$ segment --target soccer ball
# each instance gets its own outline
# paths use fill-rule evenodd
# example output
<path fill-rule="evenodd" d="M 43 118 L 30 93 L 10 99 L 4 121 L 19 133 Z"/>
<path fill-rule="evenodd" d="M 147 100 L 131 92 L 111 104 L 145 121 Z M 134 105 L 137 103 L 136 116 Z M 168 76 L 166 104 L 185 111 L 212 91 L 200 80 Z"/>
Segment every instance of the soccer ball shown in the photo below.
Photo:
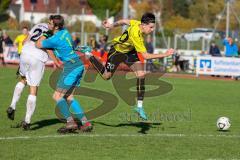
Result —
<path fill-rule="evenodd" d="M 230 122 L 229 118 L 225 117 L 220 117 L 217 121 L 217 126 L 219 130 L 225 131 L 229 129 L 231 125 Z"/>

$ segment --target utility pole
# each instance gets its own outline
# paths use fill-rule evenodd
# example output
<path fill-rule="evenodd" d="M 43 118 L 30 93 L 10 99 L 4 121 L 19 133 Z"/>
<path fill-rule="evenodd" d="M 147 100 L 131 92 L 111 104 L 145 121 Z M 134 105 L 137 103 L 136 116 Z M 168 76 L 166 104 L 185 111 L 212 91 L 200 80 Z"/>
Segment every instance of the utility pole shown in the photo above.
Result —
<path fill-rule="evenodd" d="M 106 12 L 106 21 L 109 17 L 109 9 L 107 9 Z M 108 33 L 108 29 L 107 30 L 106 28 L 105 33 L 108 37 L 109 31 Z"/>
<path fill-rule="evenodd" d="M 129 6 L 128 8 L 129 4 L 129 0 L 122 0 L 124 1 L 123 4 L 123 19 L 128 19 L 128 10 Z M 123 26 L 122 29 L 123 32 L 126 30 L 127 26 Z"/>
<path fill-rule="evenodd" d="M 81 23 L 81 45 L 84 45 L 85 44 L 84 31 L 85 15 L 85 8 L 82 8 L 82 13 L 81 18 L 82 16 Z"/>
<path fill-rule="evenodd" d="M 226 22 L 226 37 L 229 37 L 229 25 L 230 11 L 230 0 L 226 0 L 227 2 L 227 9 Z"/>

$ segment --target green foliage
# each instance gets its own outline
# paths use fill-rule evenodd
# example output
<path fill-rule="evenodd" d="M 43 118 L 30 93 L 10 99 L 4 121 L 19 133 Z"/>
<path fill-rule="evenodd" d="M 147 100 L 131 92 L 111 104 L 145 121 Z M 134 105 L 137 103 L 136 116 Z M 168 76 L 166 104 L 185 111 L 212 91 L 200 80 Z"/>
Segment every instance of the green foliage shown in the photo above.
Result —
<path fill-rule="evenodd" d="M 101 19 L 105 19 L 106 15 L 106 10 L 109 9 L 109 16 L 115 16 L 122 8 L 122 0 L 88 0 L 88 3 L 91 8 L 92 8 L 93 12 L 97 17 Z"/>
<path fill-rule="evenodd" d="M 8 8 L 11 2 L 11 0 L 0 0 L 0 15 L 4 14 L 5 12 Z"/>
<path fill-rule="evenodd" d="M 134 6 L 136 13 L 134 18 L 140 20 L 143 14 L 143 13 L 147 12 L 151 12 L 153 10 L 151 5 L 146 1 L 141 2 L 143 3 L 138 3 L 134 5 Z"/>
<path fill-rule="evenodd" d="M 84 24 L 84 32 L 91 33 L 92 33 L 96 32 L 96 28 L 97 29 L 94 23 L 90 21 L 85 21 Z M 76 21 L 76 22 L 70 25 L 68 25 L 68 29 L 72 32 L 81 32 L 81 28 L 82 22 L 79 20 Z"/>
<path fill-rule="evenodd" d="M 201 1 L 197 0 L 196 3 L 191 6 L 190 5 L 189 12 L 190 18 L 193 19 L 197 20 L 202 26 L 208 27 L 212 27 L 213 23 L 216 18 L 216 15 L 219 14 L 224 7 L 223 5 L 224 5 L 222 1 L 216 0 L 210 1 L 204 0 L 200 2 Z"/>
<path fill-rule="evenodd" d="M 174 3 L 173 7 L 175 15 L 181 15 L 183 17 L 188 18 L 189 16 L 189 8 L 190 4 L 191 4 L 189 0 L 173 0 L 173 5 Z"/>
<path fill-rule="evenodd" d="M 9 17 L 6 13 L 6 11 L 8 8 L 11 2 L 11 0 L 0 0 L 0 22 L 2 22 L 6 21 Z"/>
<path fill-rule="evenodd" d="M 179 16 L 173 16 L 164 23 L 164 27 L 168 30 L 173 31 L 180 31 L 184 32 L 189 31 L 193 28 L 197 27 L 197 22 L 195 20 L 187 19 L 178 15 Z"/>

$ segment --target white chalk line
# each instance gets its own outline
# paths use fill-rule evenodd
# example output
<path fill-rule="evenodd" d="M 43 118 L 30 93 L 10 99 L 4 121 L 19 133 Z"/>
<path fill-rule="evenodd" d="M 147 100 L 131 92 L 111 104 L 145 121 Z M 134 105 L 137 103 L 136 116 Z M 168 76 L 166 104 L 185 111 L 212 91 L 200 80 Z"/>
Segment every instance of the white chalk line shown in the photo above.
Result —
<path fill-rule="evenodd" d="M 68 134 L 62 135 L 58 134 L 52 135 L 32 136 L 18 136 L 0 137 L 0 141 L 7 140 L 20 140 L 39 139 L 44 139 L 55 138 L 74 137 L 87 137 L 91 138 L 100 137 L 166 137 L 187 138 L 195 137 L 214 138 L 240 138 L 240 135 L 227 135 L 221 134 L 217 135 L 205 134 L 168 134 L 100 134 L 84 133 L 80 133 L 78 134 Z"/>

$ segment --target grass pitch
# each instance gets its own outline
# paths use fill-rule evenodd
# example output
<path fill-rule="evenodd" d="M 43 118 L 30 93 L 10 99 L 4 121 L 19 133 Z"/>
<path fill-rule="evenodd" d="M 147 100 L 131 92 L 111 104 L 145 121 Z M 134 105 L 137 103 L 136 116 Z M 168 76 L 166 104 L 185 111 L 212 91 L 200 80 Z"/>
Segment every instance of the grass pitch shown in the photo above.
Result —
<path fill-rule="evenodd" d="M 8 120 L 6 116 L 6 110 L 11 101 L 12 93 L 16 83 L 15 73 L 16 69 L 12 68 L 0 68 L 0 160 L 15 159 L 44 159 L 98 159 L 136 159 L 140 160 L 153 159 L 170 159 L 174 160 L 179 159 L 239 159 L 240 155 L 239 146 L 240 148 L 240 120 L 239 116 L 240 96 L 240 87 L 239 82 L 234 81 L 208 80 L 197 80 L 174 78 L 160 78 L 169 83 L 173 86 L 173 90 L 166 94 L 145 99 L 144 104 L 145 110 L 149 115 L 151 122 L 144 123 L 138 120 L 131 107 L 120 98 L 115 90 L 111 81 L 103 81 L 99 76 L 94 83 L 82 82 L 81 86 L 99 90 L 113 94 L 118 100 L 118 105 L 112 112 L 93 120 L 94 128 L 93 133 L 85 133 L 61 135 L 55 131 L 64 125 L 63 123 L 58 120 L 54 112 L 55 104 L 52 99 L 53 89 L 50 88 L 48 80 L 52 72 L 51 70 L 47 70 L 40 87 L 37 102 L 37 107 L 32 118 L 32 130 L 28 131 L 13 127 L 23 119 L 25 115 L 25 108 L 26 99 L 28 94 L 26 88 L 17 106 L 17 109 L 14 121 Z M 221 116 L 226 116 L 230 118 L 231 122 L 231 126 L 229 132 L 223 132 L 217 131 L 216 124 L 216 119 Z M 80 101 L 86 111 L 93 109 L 101 103 L 100 100 L 83 96 L 75 97 Z M 152 88 L 147 86 L 147 90 Z"/>

